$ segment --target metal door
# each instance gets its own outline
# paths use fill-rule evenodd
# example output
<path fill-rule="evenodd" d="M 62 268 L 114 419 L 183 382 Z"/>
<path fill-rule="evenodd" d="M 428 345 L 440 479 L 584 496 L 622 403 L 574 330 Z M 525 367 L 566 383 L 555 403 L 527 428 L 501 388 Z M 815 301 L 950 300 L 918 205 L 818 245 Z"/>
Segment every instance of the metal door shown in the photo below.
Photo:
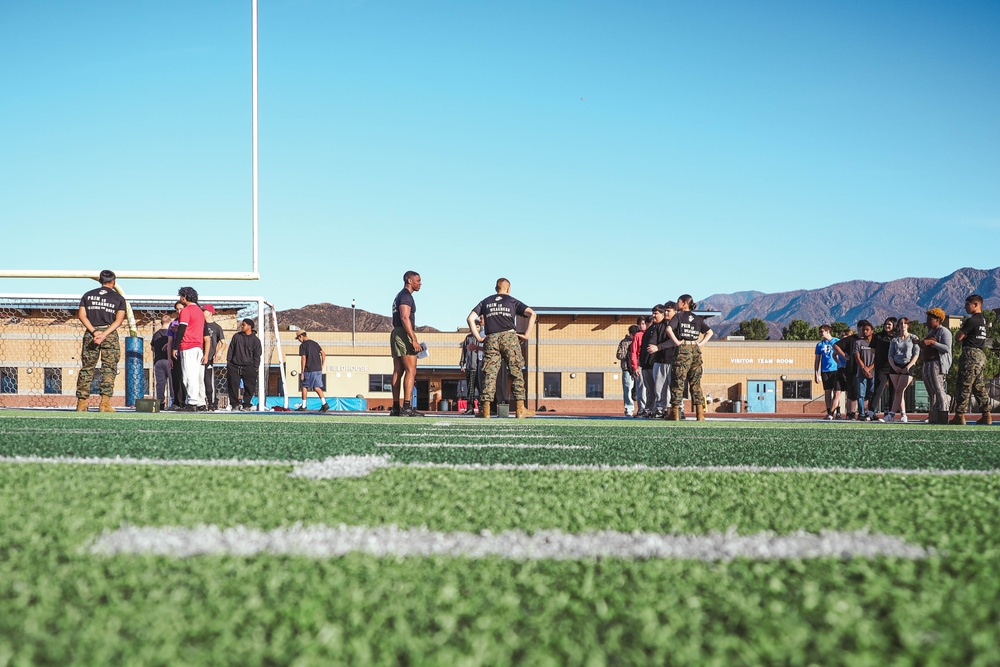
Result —
<path fill-rule="evenodd" d="M 748 380 L 748 389 L 747 412 L 756 413 L 774 413 L 776 410 L 776 381 Z"/>

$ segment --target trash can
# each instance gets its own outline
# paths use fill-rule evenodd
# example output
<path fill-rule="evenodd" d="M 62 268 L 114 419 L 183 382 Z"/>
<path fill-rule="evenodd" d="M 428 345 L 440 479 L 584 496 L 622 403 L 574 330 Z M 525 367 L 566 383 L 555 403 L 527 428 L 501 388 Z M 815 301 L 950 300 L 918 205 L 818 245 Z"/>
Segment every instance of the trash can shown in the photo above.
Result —
<path fill-rule="evenodd" d="M 741 413 L 742 411 L 742 402 L 738 400 L 733 402 L 733 412 L 736 413 Z"/>
<path fill-rule="evenodd" d="M 439 410 L 444 412 L 450 411 L 450 402 L 448 399 L 444 399 L 439 402 Z"/>

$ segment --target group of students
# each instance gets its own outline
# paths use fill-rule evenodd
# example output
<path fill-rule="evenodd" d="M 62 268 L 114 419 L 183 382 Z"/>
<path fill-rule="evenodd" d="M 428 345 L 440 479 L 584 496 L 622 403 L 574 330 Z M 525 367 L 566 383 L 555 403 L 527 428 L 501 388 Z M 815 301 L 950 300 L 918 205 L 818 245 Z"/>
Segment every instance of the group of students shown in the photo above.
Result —
<path fill-rule="evenodd" d="M 640 418 L 665 419 L 675 421 L 682 419 L 683 399 L 687 388 L 698 420 L 704 420 L 706 407 L 701 382 L 703 364 L 700 348 L 712 338 L 713 331 L 702 318 L 693 312 L 696 305 L 690 294 L 683 294 L 676 300 L 653 306 L 650 316 L 640 317 L 620 343 L 616 355 L 621 364 L 625 415 Z"/>
<path fill-rule="evenodd" d="M 231 409 L 250 410 L 257 388 L 257 378 L 262 355 L 262 345 L 254 330 L 254 321 L 248 317 L 240 322 L 240 331 L 234 335 L 227 346 L 221 326 L 214 321 L 215 309 L 211 304 L 199 305 L 197 291 L 190 287 L 182 287 L 179 291 L 174 313 L 161 315 L 161 327 L 153 335 L 151 342 L 154 358 L 154 365 L 156 398 L 162 409 L 193 411 L 212 411 L 218 409 L 218 400 L 215 394 L 215 363 L 221 361 L 222 351 L 226 350 L 227 390 Z M 166 406 L 166 389 L 169 380 L 172 405 Z M 241 384 L 244 392 L 240 397 Z"/>
<path fill-rule="evenodd" d="M 964 424 L 971 396 L 975 395 L 983 413 L 979 424 L 992 424 L 989 398 L 986 393 L 984 375 L 987 326 L 982 312 L 983 298 L 975 293 L 966 299 L 965 308 L 968 315 L 956 336 L 962 347 L 956 391 L 955 416 L 949 421 L 950 400 L 947 391 L 947 376 L 952 364 L 952 332 L 945 326 L 946 314 L 940 307 L 926 311 L 927 335 L 922 339 L 910 332 L 910 320 L 905 317 L 885 319 L 882 331 L 876 333 L 870 321 L 858 321 L 856 331 L 848 330 L 842 338 L 833 337 L 829 324 L 820 326 L 822 339 L 816 346 L 814 370 L 817 382 L 821 382 L 825 393 L 826 421 L 840 418 L 841 393 L 846 396 L 846 418 L 864 421 L 908 422 L 904 393 L 917 375 L 917 363 L 921 363 L 921 373 L 928 396 L 928 423 Z M 891 394 L 891 407 L 879 418 L 878 407 L 886 390 Z"/>

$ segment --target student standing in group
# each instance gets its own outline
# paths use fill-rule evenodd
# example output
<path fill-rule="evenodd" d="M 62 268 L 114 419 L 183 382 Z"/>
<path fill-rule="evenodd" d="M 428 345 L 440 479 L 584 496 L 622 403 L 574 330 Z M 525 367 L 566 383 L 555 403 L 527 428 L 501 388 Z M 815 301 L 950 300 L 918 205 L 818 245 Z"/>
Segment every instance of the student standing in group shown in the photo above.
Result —
<path fill-rule="evenodd" d="M 858 338 L 854 344 L 852 353 L 857 369 L 856 381 L 858 388 L 858 420 L 872 421 L 874 417 L 874 387 L 875 351 L 872 344 L 874 331 L 873 326 L 866 319 L 858 322 Z"/>
<path fill-rule="evenodd" d="M 642 342 L 651 320 L 650 316 L 640 316 L 637 320 L 638 331 L 634 334 L 630 357 L 630 366 L 635 382 L 636 403 L 634 417 L 648 417 L 652 405 L 647 405 L 646 394 L 640 362 L 642 347 Z"/>
<path fill-rule="evenodd" d="M 209 410 L 216 410 L 218 406 L 218 398 L 216 394 L 215 371 L 215 363 L 221 360 L 221 355 L 226 346 L 223 330 L 219 324 L 214 321 L 215 309 L 211 304 L 207 304 L 202 307 L 205 319 L 205 334 L 210 340 L 209 350 L 204 360 L 205 369 L 204 374 L 206 405 Z"/>
<path fill-rule="evenodd" d="M 873 335 L 872 347 L 875 351 L 874 391 L 868 402 L 872 410 L 877 413 L 880 407 L 883 393 L 888 390 L 888 402 L 890 406 L 894 404 L 893 387 L 890 377 L 892 370 L 889 360 L 889 350 L 891 343 L 895 336 L 897 321 L 897 317 L 889 317 L 884 321 L 883 330 Z"/>
<path fill-rule="evenodd" d="M 241 321 L 241 330 L 232 337 L 227 354 L 227 386 L 231 409 L 238 410 L 251 410 L 253 406 L 252 401 L 257 392 L 259 371 L 262 355 L 262 345 L 254 330 L 254 321 L 248 317 Z M 242 403 L 240 400 L 239 393 L 241 382 L 243 386 Z"/>
<path fill-rule="evenodd" d="M 965 309 L 969 317 L 965 319 L 960 330 L 956 335 L 956 339 L 962 343 L 962 354 L 959 360 L 959 370 L 956 385 L 956 409 L 951 424 L 965 425 L 965 415 L 970 406 L 970 396 L 974 395 L 981 409 L 981 417 L 976 424 L 988 425 L 992 423 L 990 400 L 985 388 L 984 373 L 986 360 L 985 347 L 987 336 L 987 327 L 985 318 L 982 312 L 983 300 L 979 294 L 972 294 L 965 300 Z"/>
<path fill-rule="evenodd" d="M 181 302 L 177 301 L 174 306 L 173 318 L 167 330 L 167 344 L 168 362 L 170 370 L 171 396 L 171 409 L 178 410 L 186 404 L 186 395 L 183 384 L 183 379 L 180 363 L 174 363 L 174 353 L 177 329 L 179 325 L 179 315 L 184 306 Z"/>
<path fill-rule="evenodd" d="M 619 343 L 616 353 L 616 357 L 619 361 L 622 377 L 622 385 L 624 408 L 625 416 L 629 417 L 633 416 L 635 404 L 633 399 L 634 381 L 631 370 L 630 365 L 631 348 L 635 333 L 640 329 L 637 325 L 631 325 L 626 335 Z"/>
<path fill-rule="evenodd" d="M 393 329 L 390 335 L 390 344 L 393 361 L 392 386 L 392 405 L 389 416 L 401 416 L 418 417 L 424 415 L 415 409 L 411 398 L 414 393 L 414 388 L 418 354 L 421 350 L 421 345 L 415 333 L 415 312 L 416 308 L 413 293 L 421 289 L 421 275 L 414 271 L 406 271 L 403 277 L 404 286 L 392 301 L 392 319 Z M 400 407 L 400 392 L 401 388 L 403 398 L 402 407 Z"/>
<path fill-rule="evenodd" d="M 480 383 L 482 368 L 482 346 L 471 331 L 463 341 L 460 365 L 460 369 L 466 374 L 466 396 L 467 406 L 464 415 L 475 415 L 475 401 L 481 391 Z M 477 321 L 476 326 L 478 330 L 481 321 Z"/>
<path fill-rule="evenodd" d="M 320 412 L 326 412 L 330 409 L 324 393 L 323 380 L 323 369 L 325 365 L 326 354 L 318 343 L 308 338 L 308 333 L 300 330 L 296 335 L 296 339 L 299 343 L 301 394 L 301 403 L 296 411 L 305 411 L 307 407 L 307 401 L 308 391 L 312 390 L 316 392 L 321 401 Z"/>
<path fill-rule="evenodd" d="M 173 318 L 171 314 L 165 313 L 160 317 L 161 327 L 153 334 L 150 345 L 152 349 L 154 359 L 155 393 L 156 399 L 159 403 L 160 410 L 165 410 L 166 389 L 170 376 L 170 364 L 168 358 L 168 330 Z"/>
<path fill-rule="evenodd" d="M 858 333 L 848 329 L 835 346 L 835 353 L 843 365 L 841 370 L 844 381 L 844 392 L 846 399 L 847 419 L 854 419 L 858 417 L 857 411 L 858 407 L 858 384 L 857 380 L 858 368 L 853 352 L 854 346 L 859 338 Z"/>
<path fill-rule="evenodd" d="M 502 359 L 506 361 L 511 372 L 517 418 L 533 417 L 535 413 L 524 404 L 526 397 L 526 383 L 521 369 L 525 366 L 520 341 L 527 340 L 536 318 L 535 311 L 510 295 L 510 282 L 505 278 L 499 278 L 495 287 L 496 294 L 484 299 L 474 307 L 467 318 L 470 330 L 474 331 L 479 342 L 484 343 L 483 378 L 480 417 L 489 419 L 497 383 L 497 375 Z M 528 316 L 524 334 L 519 334 L 516 330 L 515 318 Z M 476 327 L 476 321 L 480 316 L 484 320 L 485 338 L 481 335 Z"/>
<path fill-rule="evenodd" d="M 949 405 L 949 397 L 947 393 L 947 376 L 952 364 L 952 335 L 949 329 L 943 325 L 947 314 L 940 308 L 932 308 L 926 312 L 928 331 L 925 339 L 921 341 L 922 373 L 924 384 L 928 394 L 928 423 L 944 424 L 948 423 Z"/>
<path fill-rule="evenodd" d="M 679 421 L 686 383 L 689 388 L 697 420 L 702 422 L 705 418 L 705 400 L 701 385 L 702 363 L 701 346 L 707 343 L 713 336 L 713 331 L 701 317 L 692 312 L 695 304 L 691 295 L 685 294 L 679 297 L 676 303 L 678 311 L 668 324 L 668 334 L 678 349 L 672 372 L 672 383 L 671 405 L 667 420 Z"/>
<path fill-rule="evenodd" d="M 671 300 L 656 308 L 662 308 L 661 321 L 648 332 L 644 339 L 644 344 L 649 352 L 653 354 L 654 418 L 665 418 L 670 405 L 670 387 L 672 368 L 676 358 L 677 348 L 667 333 L 668 322 L 677 314 L 676 304 Z"/>
<path fill-rule="evenodd" d="M 892 373 L 889 378 L 893 385 L 893 401 L 892 406 L 885 416 L 884 421 L 892 423 L 895 415 L 899 415 L 900 422 L 904 423 L 908 421 L 905 404 L 905 392 L 912 381 L 916 364 L 919 359 L 920 343 L 918 338 L 909 332 L 909 321 L 907 317 L 902 317 L 897 320 L 895 327 L 895 336 L 891 339 L 888 358 Z"/>
<path fill-rule="evenodd" d="M 838 363 L 834 351 L 835 345 L 839 342 L 839 338 L 833 337 L 830 324 L 822 324 L 820 328 L 821 340 L 816 344 L 814 368 L 816 383 L 822 383 L 825 395 L 826 415 L 823 420 L 834 420 L 834 410 L 839 406 L 841 392 L 843 388 Z"/>
<path fill-rule="evenodd" d="M 120 343 L 117 331 L 125 320 L 126 310 L 126 300 L 115 291 L 116 277 L 114 271 L 104 270 L 99 275 L 100 286 L 83 294 L 78 307 L 78 318 L 84 327 L 81 356 L 82 366 L 78 376 L 76 411 L 87 412 L 91 385 L 98 361 L 102 364 L 100 387 L 100 412 L 115 412 L 111 404 L 120 356 Z"/>
<path fill-rule="evenodd" d="M 651 352 L 649 343 L 659 339 L 660 335 L 666 336 L 665 332 L 666 324 L 664 320 L 665 309 L 662 305 L 658 304 L 651 309 L 651 321 L 643 335 L 641 348 L 639 352 L 639 366 L 642 379 L 642 385 L 644 393 L 643 402 L 645 406 L 642 416 L 650 418 L 662 418 L 664 413 L 657 415 L 656 410 L 657 399 L 656 386 L 656 380 L 654 371 L 655 363 L 655 352 Z"/>
<path fill-rule="evenodd" d="M 207 410 L 205 399 L 205 375 L 203 362 L 209 351 L 210 339 L 205 334 L 205 321 L 204 314 L 198 303 L 198 293 L 194 288 L 185 286 L 179 289 L 178 296 L 183 307 L 178 318 L 179 322 L 174 339 L 175 346 L 173 352 L 174 363 L 180 363 L 185 392 L 187 399 L 186 404 L 182 409 L 201 411 Z"/>

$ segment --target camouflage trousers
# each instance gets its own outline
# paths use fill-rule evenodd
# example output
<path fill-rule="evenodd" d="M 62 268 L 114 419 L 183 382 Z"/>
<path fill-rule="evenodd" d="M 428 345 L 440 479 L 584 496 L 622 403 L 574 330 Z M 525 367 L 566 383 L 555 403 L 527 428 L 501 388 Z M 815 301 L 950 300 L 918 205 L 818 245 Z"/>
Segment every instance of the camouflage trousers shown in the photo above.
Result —
<path fill-rule="evenodd" d="M 94 334 L 87 331 L 84 335 L 81 355 L 82 367 L 79 373 L 76 394 L 78 399 L 87 399 L 90 395 L 90 389 L 96 367 L 99 359 L 102 365 L 100 387 L 100 396 L 113 397 L 114 385 L 121 353 L 118 332 L 113 332 L 98 345 L 94 344 Z"/>
<path fill-rule="evenodd" d="M 485 402 L 493 402 L 496 391 L 498 374 L 501 367 L 501 361 L 506 361 L 509 368 L 512 381 L 514 398 L 518 401 L 526 399 L 526 386 L 521 370 L 524 366 L 524 362 L 519 339 L 516 333 L 511 330 L 488 335 L 485 342 L 483 366 L 483 382 L 480 399 Z"/>
<path fill-rule="evenodd" d="M 983 350 L 975 348 L 966 348 L 959 359 L 959 368 L 956 383 L 956 414 L 963 414 L 967 412 L 970 406 L 970 396 L 975 396 L 983 413 L 988 413 L 990 402 L 985 386 L 984 375 L 986 356 Z"/>
<path fill-rule="evenodd" d="M 684 389 L 686 384 L 689 389 L 692 401 L 692 406 L 704 405 L 705 401 L 701 385 L 701 380 L 703 367 L 700 347 L 693 345 L 683 345 L 677 349 L 677 356 L 673 365 L 671 381 L 671 406 L 683 406 Z"/>

